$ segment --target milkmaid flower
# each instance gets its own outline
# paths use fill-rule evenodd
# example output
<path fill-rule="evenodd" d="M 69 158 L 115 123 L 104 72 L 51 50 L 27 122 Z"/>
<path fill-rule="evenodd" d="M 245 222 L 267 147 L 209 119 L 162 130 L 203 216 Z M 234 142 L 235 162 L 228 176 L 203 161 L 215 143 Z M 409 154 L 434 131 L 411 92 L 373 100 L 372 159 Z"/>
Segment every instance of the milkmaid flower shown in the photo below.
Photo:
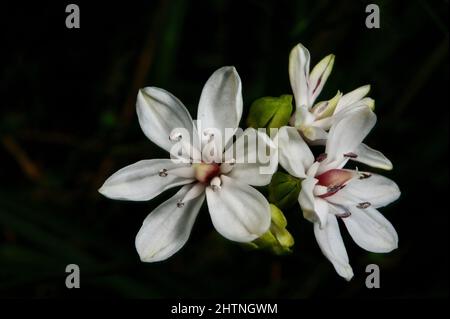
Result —
<path fill-rule="evenodd" d="M 293 92 L 296 106 L 294 114 L 290 121 L 290 125 L 295 127 L 310 144 L 324 144 L 328 135 L 328 131 L 334 122 L 348 112 L 365 105 L 368 109 L 373 110 L 374 106 L 374 100 L 366 96 L 370 90 L 370 85 L 362 86 L 348 93 L 344 94 L 338 92 L 335 97 L 327 101 L 315 102 L 322 90 L 333 68 L 335 56 L 331 54 L 325 57 L 310 70 L 310 54 L 307 48 L 301 44 L 297 44 L 292 50 L 289 57 L 289 73 L 291 85 Z M 392 169 L 392 163 L 378 151 L 371 148 L 361 142 L 352 152 L 357 155 L 357 161 L 364 163 L 371 166 L 388 170 Z"/>
<path fill-rule="evenodd" d="M 231 128 L 235 133 L 241 118 L 243 104 L 241 90 L 241 81 L 235 67 L 223 67 L 212 74 L 203 89 L 198 106 L 198 122 L 194 123 L 185 106 L 174 96 L 165 90 L 154 87 L 147 87 L 139 91 L 137 102 L 137 112 L 140 125 L 144 133 L 151 141 L 172 154 L 182 151 L 180 158 L 185 160 L 157 159 L 143 160 L 122 169 L 109 177 L 98 192 L 111 199 L 138 201 L 150 200 L 169 188 L 183 186 L 174 196 L 159 206 L 146 217 L 134 243 L 142 262 L 154 262 L 164 260 L 176 253 L 187 241 L 200 208 L 206 198 L 212 222 L 217 231 L 227 239 L 238 242 L 250 242 L 264 234 L 270 228 L 271 214 L 269 204 L 263 195 L 250 185 L 261 186 L 269 183 L 273 172 L 261 175 L 260 170 L 263 164 L 258 156 L 253 164 L 245 160 L 244 156 L 253 153 L 258 142 L 258 152 L 265 152 L 267 147 L 273 147 L 271 140 L 266 135 L 249 128 L 233 144 L 230 136 L 221 143 L 221 137 L 226 136 L 225 131 Z M 232 156 L 229 148 L 245 148 L 244 154 Z M 200 131 L 199 123 L 206 128 Z"/>
<path fill-rule="evenodd" d="M 391 180 L 378 174 L 343 168 L 349 159 L 355 156 L 354 151 L 376 123 L 376 115 L 366 107 L 360 107 L 352 110 L 345 116 L 338 118 L 330 129 L 324 153 L 315 160 L 313 155 L 306 143 L 293 127 L 284 127 L 280 129 L 278 136 L 280 164 L 292 175 L 302 179 L 302 188 L 298 198 L 304 217 L 314 224 L 314 231 L 316 239 L 323 253 L 331 262 L 339 275 L 349 280 L 353 277 L 353 273 L 338 225 L 338 220 L 342 220 L 351 236 L 357 245 L 368 251 L 379 253 L 387 253 L 398 247 L 398 236 L 393 226 L 377 209 L 386 205 L 398 199 L 400 195 L 399 187 Z"/>

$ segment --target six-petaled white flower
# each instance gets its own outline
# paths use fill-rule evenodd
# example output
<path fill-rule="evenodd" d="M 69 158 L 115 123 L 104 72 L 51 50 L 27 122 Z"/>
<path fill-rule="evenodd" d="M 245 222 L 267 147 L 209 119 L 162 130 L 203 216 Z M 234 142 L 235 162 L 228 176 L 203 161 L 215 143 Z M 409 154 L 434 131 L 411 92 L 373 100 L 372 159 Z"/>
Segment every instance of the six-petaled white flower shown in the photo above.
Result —
<path fill-rule="evenodd" d="M 373 98 L 365 97 L 370 92 L 370 86 L 366 85 L 358 88 L 346 94 L 342 95 L 340 92 L 329 101 L 315 102 L 322 90 L 332 70 L 334 62 L 334 55 L 331 54 L 322 59 L 310 72 L 310 54 L 307 48 L 301 44 L 297 44 L 292 50 L 289 57 L 289 75 L 296 105 L 294 114 L 291 119 L 290 124 L 298 129 L 301 134 L 312 144 L 324 144 L 327 139 L 328 131 L 333 123 L 350 111 L 363 106 L 373 110 L 374 104 Z M 380 152 L 362 143 L 356 146 L 352 153 L 356 155 L 355 160 L 362 162 L 371 166 L 388 170 L 392 169 L 392 163 Z"/>
<path fill-rule="evenodd" d="M 278 136 L 280 163 L 290 174 L 302 179 L 302 188 L 298 199 L 305 218 L 314 223 L 314 232 L 318 243 L 325 256 L 331 261 L 339 275 L 349 280 L 354 276 L 339 229 L 338 219 L 342 220 L 354 241 L 361 247 L 369 251 L 378 253 L 389 252 L 396 248 L 398 244 L 398 237 L 396 231 L 389 221 L 378 212 L 377 208 L 384 206 L 397 199 L 401 195 L 398 186 L 388 178 L 376 174 L 343 168 L 349 159 L 355 155 L 354 151 L 374 126 L 376 121 L 376 116 L 369 108 L 364 107 L 351 110 L 347 115 L 339 118 L 331 127 L 326 145 L 325 153 L 315 160 L 311 151 L 296 129 L 292 127 L 284 127 L 280 129 Z"/>
<path fill-rule="evenodd" d="M 333 67 L 334 55 L 325 56 L 310 72 L 310 53 L 303 45 L 299 44 L 291 52 L 289 60 L 289 74 L 296 107 L 290 122 L 291 127 L 282 127 L 274 139 L 278 144 L 278 149 L 274 149 L 274 142 L 265 134 L 249 128 L 233 142 L 242 114 L 241 80 L 233 67 L 224 67 L 214 72 L 203 88 L 198 107 L 197 121 L 193 121 L 185 106 L 175 97 L 163 89 L 148 87 L 139 91 L 137 103 L 137 113 L 142 130 L 149 139 L 171 154 L 172 159 L 159 159 L 143 160 L 119 170 L 109 178 L 99 190 L 104 196 L 114 199 L 138 201 L 150 200 L 169 188 L 182 186 L 178 192 L 148 215 L 136 237 L 136 248 L 142 261 L 151 262 L 165 260 L 181 249 L 188 239 L 199 210 L 206 199 L 212 222 L 217 231 L 227 239 L 238 242 L 251 242 L 269 230 L 271 219 L 269 204 L 263 195 L 251 186 L 263 186 L 269 183 L 278 162 L 290 174 L 303 180 L 298 200 L 305 218 L 314 223 L 314 232 L 321 250 L 331 262 L 339 275 L 349 280 L 354 276 L 339 229 L 338 220 L 342 220 L 354 241 L 361 247 L 372 252 L 390 252 L 398 246 L 398 236 L 393 226 L 377 209 L 394 201 L 400 196 L 399 188 L 393 181 L 380 175 L 343 168 L 350 159 L 378 168 L 392 169 L 392 163 L 381 153 L 361 143 L 376 123 L 376 116 L 373 112 L 374 101 L 366 96 L 370 90 L 369 84 L 343 95 L 340 91 L 331 100 L 315 103 Z M 305 140 L 312 145 L 325 145 L 325 152 L 315 159 Z M 236 154 L 236 148 L 245 150 Z M 267 149 L 271 150 L 267 159 Z"/>
<path fill-rule="evenodd" d="M 200 132 L 184 105 L 175 97 L 167 91 L 153 87 L 148 87 L 139 91 L 137 103 L 137 113 L 142 130 L 149 139 L 162 148 L 172 153 L 175 146 L 180 146 L 183 155 L 189 157 L 187 162 L 179 162 L 168 159 L 158 159 L 144 160 L 123 168 L 111 176 L 99 190 L 104 196 L 114 199 L 139 201 L 150 200 L 169 188 L 184 185 L 174 196 L 159 206 L 148 215 L 137 235 L 135 243 L 141 260 L 147 262 L 161 261 L 168 258 L 178 251 L 187 241 L 200 208 L 206 198 L 212 222 L 217 231 L 227 239 L 238 242 L 251 242 L 267 231 L 270 225 L 271 216 L 269 204 L 263 195 L 250 185 L 261 186 L 270 183 L 272 174 L 261 174 L 259 170 L 263 164 L 258 159 L 253 163 L 246 162 L 244 158 L 233 158 L 225 147 L 230 144 L 230 139 L 218 140 L 226 136 L 225 129 L 232 128 L 235 132 L 241 119 L 243 104 L 241 90 L 241 81 L 234 67 L 224 67 L 214 72 L 203 88 L 198 108 L 198 120 L 206 128 Z M 246 149 L 240 156 L 245 156 L 256 149 L 260 152 L 266 152 L 266 147 L 273 147 L 271 140 L 265 135 L 253 129 L 248 129 L 230 147 Z M 191 138 L 184 136 L 187 131 Z"/>

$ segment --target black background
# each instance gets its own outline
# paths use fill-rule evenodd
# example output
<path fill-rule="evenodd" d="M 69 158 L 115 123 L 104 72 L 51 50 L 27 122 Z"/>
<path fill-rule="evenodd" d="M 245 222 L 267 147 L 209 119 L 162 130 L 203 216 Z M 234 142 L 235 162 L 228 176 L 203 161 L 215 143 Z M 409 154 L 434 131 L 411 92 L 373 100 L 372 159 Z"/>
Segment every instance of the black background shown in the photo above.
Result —
<path fill-rule="evenodd" d="M 364 26 L 366 1 L 218 1 L 161 0 L 114 3 L 77 0 L 81 11 L 81 29 L 65 28 L 66 2 L 4 3 L 0 10 L 1 49 L 0 108 L 0 297 L 225 297 L 242 298 L 366 297 L 407 298 L 448 296 L 448 93 L 448 1 L 375 1 L 381 8 L 381 29 L 368 29 Z M 383 173 L 397 182 L 402 190 L 401 199 L 380 211 L 396 226 L 400 238 L 399 249 L 387 255 L 372 254 L 359 249 L 341 228 L 356 277 L 349 283 L 339 277 L 315 244 L 311 224 L 302 218 L 297 206 L 285 212 L 296 243 L 293 255 L 278 257 L 262 251 L 249 251 L 220 237 L 213 229 L 206 208 L 201 211 L 188 244 L 170 260 L 155 264 L 141 264 L 134 247 L 134 238 L 145 216 L 176 191 L 168 191 L 151 202 L 135 203 L 112 201 L 101 197 L 96 190 L 110 174 L 124 166 L 145 158 L 163 158 L 167 155 L 146 139 L 139 128 L 134 108 L 138 88 L 151 85 L 161 87 L 173 93 L 195 114 L 202 86 L 212 72 L 223 65 L 235 65 L 242 79 L 245 111 L 256 98 L 291 93 L 287 71 L 289 50 L 300 41 L 310 49 L 313 64 L 330 52 L 336 55 L 335 67 L 320 98 L 331 98 L 338 89 L 345 92 L 364 84 L 372 84 L 371 96 L 376 100 L 377 125 L 366 142 L 386 155 L 394 162 L 394 170 Z M 64 286 L 65 266 L 71 262 L 81 267 L 81 289 L 69 290 Z M 365 265 L 375 263 L 381 266 L 381 289 L 371 291 L 365 287 Z"/>

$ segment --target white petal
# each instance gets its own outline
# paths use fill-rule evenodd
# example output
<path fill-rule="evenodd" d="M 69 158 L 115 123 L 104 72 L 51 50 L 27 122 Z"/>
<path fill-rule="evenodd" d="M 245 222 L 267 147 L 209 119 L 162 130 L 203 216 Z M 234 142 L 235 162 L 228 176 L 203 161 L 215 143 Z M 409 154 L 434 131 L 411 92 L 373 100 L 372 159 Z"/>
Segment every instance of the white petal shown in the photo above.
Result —
<path fill-rule="evenodd" d="M 380 152 L 371 148 L 363 143 L 361 143 L 357 148 L 354 153 L 358 156 L 352 160 L 363 163 L 372 167 L 388 170 L 391 170 L 393 167 L 392 162 L 387 158 Z"/>
<path fill-rule="evenodd" d="M 347 109 L 350 105 L 354 105 L 354 103 L 359 101 L 363 99 L 369 92 L 371 87 L 369 86 L 371 85 L 365 85 L 343 95 L 340 99 L 337 105 L 335 110 L 335 114 L 336 114 Z"/>
<path fill-rule="evenodd" d="M 304 106 L 309 109 L 312 105 L 310 101 L 308 86 L 310 65 L 310 54 L 307 48 L 302 45 L 303 44 L 299 44 L 294 47 L 290 53 L 289 60 L 289 73 L 292 90 L 294 94 L 296 107 Z"/>
<path fill-rule="evenodd" d="M 311 98 L 310 103 L 313 104 L 315 100 L 320 93 L 330 74 L 332 70 L 335 58 L 334 54 L 330 54 L 322 59 L 313 69 L 310 73 L 309 84 L 309 94 Z"/>
<path fill-rule="evenodd" d="M 135 244 L 139 255 L 142 261 L 147 262 L 154 262 L 164 260 L 170 257 L 184 246 L 189 237 L 194 223 L 204 199 L 205 195 L 203 194 L 189 201 L 184 202 L 183 206 L 179 207 L 177 205 L 191 188 L 196 186 L 186 185 L 170 199 L 163 203 L 147 216 L 143 224 L 136 237 Z"/>
<path fill-rule="evenodd" d="M 381 175 L 368 173 L 361 173 L 371 177 L 361 179 L 355 178 L 351 180 L 339 191 L 335 194 L 327 198 L 330 202 L 345 206 L 355 206 L 361 203 L 370 203 L 373 207 L 377 208 L 385 206 L 398 199 L 401 193 L 395 182 Z"/>
<path fill-rule="evenodd" d="M 174 96 L 170 93 L 162 89 L 154 87 L 147 87 L 140 90 L 138 94 L 136 107 L 140 125 L 145 135 L 153 142 L 162 148 L 169 152 L 174 144 L 169 138 L 173 130 L 177 128 L 183 128 L 191 135 L 191 139 L 195 138 L 192 119 L 189 113 L 183 104 Z"/>
<path fill-rule="evenodd" d="M 307 177 L 302 182 L 302 188 L 298 198 L 298 200 L 302 210 L 304 218 L 313 223 L 318 223 L 320 228 L 325 227 L 327 222 L 329 207 L 328 203 L 324 200 L 314 195 L 314 189 L 317 183 L 317 179 Z"/>
<path fill-rule="evenodd" d="M 359 209 L 355 207 L 348 207 L 352 215 L 343 219 L 343 220 L 351 236 L 357 245 L 366 250 L 378 253 L 384 253 L 392 251 L 398 247 L 398 237 L 397 233 L 392 225 L 383 215 L 378 212 L 379 211 L 372 206 L 364 209 Z"/>
<path fill-rule="evenodd" d="M 240 242 L 249 242 L 259 237 L 267 231 L 270 225 L 271 216 L 269 204 L 263 195 L 250 186 L 234 180 L 222 174 L 221 178 L 222 182 L 220 190 L 213 191 L 211 187 L 207 187 L 206 192 L 208 206 L 212 221 L 216 229 L 221 235 L 230 240 Z"/>
<path fill-rule="evenodd" d="M 376 116 L 368 107 L 363 106 L 346 113 L 346 114 L 333 124 L 329 132 L 328 139 L 326 145 L 326 150 L 327 158 L 322 162 L 318 172 L 321 173 L 332 168 L 342 168 L 349 158 L 343 155 L 350 153 L 354 153 L 358 147 L 376 123 Z"/>
<path fill-rule="evenodd" d="M 228 150 L 226 156 L 234 159 L 235 163 L 231 171 L 228 176 L 249 185 L 262 186 L 269 184 L 273 174 L 276 171 L 278 163 L 277 158 L 277 153 L 275 145 L 267 135 L 252 128 L 248 128 L 244 132 Z M 269 155 L 265 152 L 270 150 Z"/>
<path fill-rule="evenodd" d="M 333 117 L 328 117 L 318 120 L 316 120 L 312 125 L 316 127 L 320 128 L 326 131 L 329 130 L 333 122 Z"/>
<path fill-rule="evenodd" d="M 185 170 L 189 170 L 189 165 L 179 164 L 173 162 L 169 159 L 154 159 L 150 160 L 143 160 L 121 169 L 108 178 L 99 190 L 100 193 L 109 198 L 115 199 L 137 201 L 141 201 L 150 200 L 164 191 L 173 187 L 190 183 L 195 180 L 192 178 L 181 177 L 169 173 L 164 177 L 159 175 L 160 171 L 164 169 L 169 170 L 182 168 Z"/>
<path fill-rule="evenodd" d="M 314 210 L 316 214 L 317 222 L 319 224 L 320 228 L 322 228 L 326 227 L 329 211 L 329 206 L 327 202 L 321 198 L 315 197 L 314 202 Z"/>
<path fill-rule="evenodd" d="M 222 145 L 224 148 L 227 142 L 225 134 L 225 128 L 236 129 L 239 125 L 241 119 L 243 107 L 241 79 L 234 67 L 222 67 L 213 73 L 204 86 L 200 99 L 198 110 L 197 119 L 201 121 L 202 132 L 206 129 L 218 129 L 222 135 L 221 137 L 223 141 Z"/>
<path fill-rule="evenodd" d="M 314 161 L 314 157 L 308 146 L 295 128 L 286 126 L 279 129 L 278 136 L 278 152 L 280 165 L 291 175 L 302 178 L 306 177 L 306 170 L 311 166 Z"/>
<path fill-rule="evenodd" d="M 337 273 L 348 281 L 353 277 L 353 272 L 351 267 L 349 263 L 348 256 L 344 244 L 343 240 L 340 233 L 339 226 L 336 217 L 330 215 L 326 228 L 321 229 L 318 224 L 314 224 L 314 231 L 316 239 L 323 253 L 330 261 L 333 265 Z"/>

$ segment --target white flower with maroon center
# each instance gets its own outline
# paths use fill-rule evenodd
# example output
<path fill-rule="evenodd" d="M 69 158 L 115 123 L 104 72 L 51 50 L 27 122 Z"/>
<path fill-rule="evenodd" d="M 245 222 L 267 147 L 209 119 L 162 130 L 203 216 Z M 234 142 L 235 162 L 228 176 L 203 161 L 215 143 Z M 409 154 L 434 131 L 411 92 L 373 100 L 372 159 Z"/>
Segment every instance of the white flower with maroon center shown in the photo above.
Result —
<path fill-rule="evenodd" d="M 325 57 L 310 71 L 310 54 L 307 48 L 301 44 L 297 44 L 292 50 L 289 57 L 289 73 L 291 85 L 294 95 L 296 108 L 294 114 L 291 119 L 290 125 L 295 127 L 309 143 L 316 144 L 325 144 L 328 135 L 328 131 L 334 122 L 337 121 L 347 113 L 352 111 L 357 108 L 365 107 L 373 110 L 374 106 L 374 100 L 366 96 L 370 90 L 370 85 L 363 86 L 343 95 L 339 91 L 336 96 L 328 101 L 315 102 L 322 90 L 332 70 L 335 57 L 331 54 Z M 375 167 L 388 170 L 392 169 L 392 163 L 378 151 L 371 148 L 361 142 L 352 152 L 358 155 L 358 161 L 369 165 Z"/>
<path fill-rule="evenodd" d="M 299 197 L 299 202 L 305 218 L 314 223 L 314 232 L 318 243 L 325 256 L 331 261 L 339 275 L 349 280 L 354 276 L 339 229 L 338 219 L 342 220 L 354 241 L 362 248 L 372 252 L 382 253 L 389 252 L 396 248 L 398 244 L 398 236 L 390 222 L 378 212 L 377 208 L 384 206 L 397 199 L 400 195 L 399 187 L 392 181 L 380 175 L 354 170 L 342 169 L 349 158 L 355 155 L 352 152 L 363 140 L 375 124 L 376 120 L 376 115 L 367 108 L 354 110 L 334 124 L 330 130 L 325 153 L 315 160 L 313 155 L 307 145 L 294 128 L 290 127 L 284 127 L 280 129 L 278 137 L 280 160 L 280 164 L 292 175 L 302 179 L 302 187 Z"/>
<path fill-rule="evenodd" d="M 105 196 L 114 199 L 138 201 L 150 200 L 169 188 L 184 185 L 174 196 L 159 206 L 147 216 L 136 238 L 136 248 L 142 261 L 153 262 L 167 259 L 179 250 L 187 241 L 197 215 L 206 196 L 212 222 L 218 232 L 227 239 L 238 242 L 249 242 L 259 237 L 269 229 L 271 216 L 269 205 L 265 197 L 250 185 L 259 186 L 269 184 L 272 174 L 260 174 L 261 162 L 248 163 L 242 158 L 231 158 L 221 145 L 227 145 L 227 140 L 220 144 L 213 132 L 218 132 L 224 136 L 226 127 L 236 131 L 242 115 L 242 106 L 241 81 L 234 67 L 224 67 L 214 72 L 203 88 L 198 108 L 198 118 L 205 128 L 201 134 L 197 134 L 197 128 L 185 106 L 175 97 L 165 90 L 153 87 L 144 88 L 138 93 L 137 112 L 142 131 L 150 140 L 172 154 L 175 146 L 180 146 L 184 153 L 189 155 L 189 162 L 180 163 L 167 159 L 144 160 L 123 168 L 111 176 L 98 191 Z M 253 142 L 258 142 L 258 151 L 265 152 L 265 146 L 271 143 L 269 137 L 249 128 L 234 144 L 235 148 L 244 147 L 244 155 L 257 149 Z M 256 134 L 254 139 L 243 138 Z M 193 140 L 183 135 L 186 131 Z"/>

